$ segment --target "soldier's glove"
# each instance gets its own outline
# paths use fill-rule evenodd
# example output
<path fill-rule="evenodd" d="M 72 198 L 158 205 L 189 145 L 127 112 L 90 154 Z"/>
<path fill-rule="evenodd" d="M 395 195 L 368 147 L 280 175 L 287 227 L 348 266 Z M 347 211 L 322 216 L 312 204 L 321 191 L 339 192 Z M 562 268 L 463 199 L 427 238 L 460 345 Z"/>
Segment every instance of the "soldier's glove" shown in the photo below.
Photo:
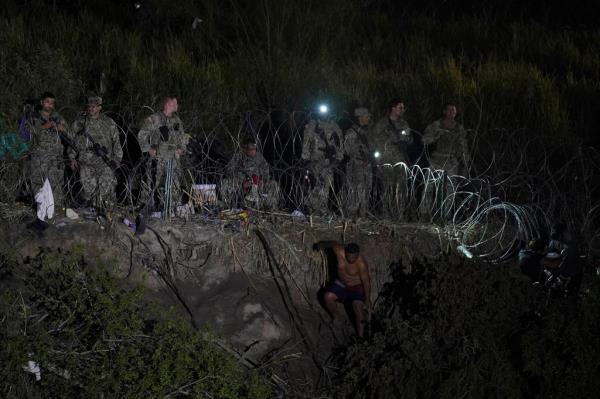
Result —
<path fill-rule="evenodd" d="M 169 140 L 169 128 L 166 126 L 162 126 L 158 128 L 161 135 L 161 140 L 166 142 L 167 141 Z"/>
<path fill-rule="evenodd" d="M 336 157 L 336 151 L 335 147 L 331 146 L 327 146 L 325 149 L 324 154 L 326 159 L 330 160 L 331 162 L 335 161 Z"/>

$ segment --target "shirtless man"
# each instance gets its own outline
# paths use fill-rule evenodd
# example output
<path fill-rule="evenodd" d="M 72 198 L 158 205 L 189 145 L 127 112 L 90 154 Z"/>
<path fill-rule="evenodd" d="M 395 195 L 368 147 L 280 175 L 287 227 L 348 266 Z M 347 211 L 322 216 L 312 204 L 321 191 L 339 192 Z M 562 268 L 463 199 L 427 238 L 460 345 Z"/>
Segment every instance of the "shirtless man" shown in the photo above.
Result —
<path fill-rule="evenodd" d="M 336 241 L 321 241 L 314 245 L 314 250 L 322 250 L 327 248 L 331 248 L 335 254 L 337 259 L 337 277 L 326 290 L 324 298 L 327 310 L 334 322 L 336 321 L 337 309 L 336 301 L 346 304 L 351 304 L 355 318 L 355 327 L 359 337 L 363 337 L 364 333 L 365 307 L 368 313 L 371 309 L 370 293 L 371 285 L 367 262 L 359 252 L 359 246 L 354 243 L 349 244 L 344 247 Z"/>

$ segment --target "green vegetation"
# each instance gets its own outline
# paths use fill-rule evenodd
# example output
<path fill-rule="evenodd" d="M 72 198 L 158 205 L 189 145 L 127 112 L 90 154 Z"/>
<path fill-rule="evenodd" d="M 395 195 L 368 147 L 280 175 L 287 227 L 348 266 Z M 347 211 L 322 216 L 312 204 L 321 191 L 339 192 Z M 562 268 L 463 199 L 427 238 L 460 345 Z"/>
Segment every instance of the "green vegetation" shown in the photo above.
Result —
<path fill-rule="evenodd" d="M 319 97 L 331 99 L 340 111 L 364 103 L 380 113 L 391 96 L 403 96 L 409 105 L 408 120 L 418 130 L 438 115 L 442 103 L 452 98 L 460 103 L 465 126 L 476 128 L 529 128 L 538 134 L 554 136 L 574 135 L 592 141 L 599 121 L 596 110 L 600 107 L 600 31 L 557 27 L 526 20 L 506 21 L 507 17 L 494 19 L 470 15 L 437 17 L 358 0 L 322 2 L 273 1 L 225 2 L 210 0 L 173 4 L 158 0 L 142 2 L 142 10 L 135 11 L 129 2 L 98 1 L 79 12 L 38 0 L 24 7 L 14 0 L 4 6 L 5 15 L 0 18 L 0 83 L 5 90 L 0 99 L 0 110 L 14 118 L 22 101 L 45 90 L 55 91 L 63 105 L 75 110 L 78 96 L 100 88 L 100 76 L 104 72 L 108 102 L 121 106 L 152 105 L 161 93 L 176 92 L 182 96 L 184 109 L 193 109 L 203 115 L 259 108 L 306 109 Z M 203 20 L 196 29 L 190 28 L 195 15 Z"/>
<path fill-rule="evenodd" d="M 589 276 L 582 298 L 551 298 L 549 302 L 541 287 L 533 287 L 515 270 L 445 257 L 436 261 L 416 261 L 409 265 L 393 265 L 391 269 L 393 280 L 384 287 L 371 323 L 371 335 L 368 340 L 350 346 L 338 359 L 341 367 L 338 397 L 359 398 L 487 398 L 548 397 L 572 398 L 591 397 L 600 390 L 598 354 L 600 350 L 600 339 L 596 333 L 600 327 L 600 279 Z"/>
<path fill-rule="evenodd" d="M 14 132 L 23 101 L 49 89 L 57 95 L 62 114 L 70 120 L 81 106 L 80 96 L 104 88 L 105 108 L 126 114 L 126 122 L 135 122 L 141 105 L 155 105 L 159 96 L 174 92 L 180 96 L 183 110 L 194 117 L 184 121 L 193 134 L 202 122 L 229 120 L 222 115 L 251 109 L 292 111 L 312 107 L 317 99 L 328 98 L 338 113 L 363 104 L 381 115 L 389 98 L 401 96 L 408 105 L 407 119 L 418 131 L 437 116 L 445 100 L 458 101 L 464 126 L 479 130 L 478 141 L 491 142 L 510 136 L 493 134 L 493 129 L 529 129 L 533 135 L 582 139 L 596 144 L 600 115 L 600 29 L 554 27 L 525 19 L 490 18 L 473 15 L 439 17 L 429 13 L 385 8 L 391 2 L 291 0 L 219 1 L 176 2 L 163 0 L 144 1 L 142 10 L 135 11 L 130 3 L 113 0 L 83 1 L 5 0 L 0 18 L 0 119 L 8 122 L 5 131 Z M 407 274 L 400 264 L 391 269 L 393 279 L 380 297 L 369 340 L 350 346 L 339 357 L 338 395 L 358 398 L 391 397 L 481 398 L 528 397 L 588 397 L 599 390 L 600 283 L 597 278 L 576 307 L 572 300 L 555 300 L 545 307 L 546 297 L 504 268 L 441 259 L 434 263 L 412 263 Z M 271 392 L 259 375 L 245 370 L 213 343 L 210 334 L 198 332 L 177 318 L 163 320 L 156 308 L 143 301 L 141 289 L 123 287 L 104 267 L 88 265 L 80 255 L 46 250 L 23 264 L 0 253 L 0 359 L 0 391 L 6 398 L 112 397 L 160 397 L 185 391 L 193 397 L 269 397 Z M 11 204 L 20 182 L 22 163 L 5 157 L 0 165 L 0 200 Z M 29 359 L 42 366 L 41 382 L 22 370 Z M 592 201 L 567 185 L 555 185 L 581 202 Z M 530 193 L 529 185 L 514 185 L 515 196 Z M 567 174 L 559 175 L 572 185 L 581 184 Z M 195 30 L 190 27 L 195 16 L 204 20 Z M 526 150 L 539 154 L 534 144 Z"/>
<path fill-rule="evenodd" d="M 164 321 L 159 308 L 142 300 L 142 288 L 127 289 L 105 267 L 87 264 L 80 254 L 43 250 L 39 255 L 21 264 L 0 254 L 0 341 L 0 357 L 4 363 L 0 373 L 0 394 L 6 398 L 125 397 L 132 398 L 179 397 L 185 393 L 186 397 L 251 398 L 266 398 L 271 396 L 270 389 L 256 372 L 244 370 L 236 360 L 217 347 L 212 334 L 195 330 L 186 322 L 174 316 Z M 22 367 L 32 360 L 41 366 L 41 381 L 35 381 L 34 375 L 25 372 Z"/>

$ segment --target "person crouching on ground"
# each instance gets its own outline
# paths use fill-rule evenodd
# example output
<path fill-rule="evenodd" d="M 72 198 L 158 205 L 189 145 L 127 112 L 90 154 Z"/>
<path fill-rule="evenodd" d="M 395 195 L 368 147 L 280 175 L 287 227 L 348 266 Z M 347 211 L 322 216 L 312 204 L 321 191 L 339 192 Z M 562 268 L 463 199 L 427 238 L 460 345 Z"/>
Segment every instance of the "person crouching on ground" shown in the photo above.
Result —
<path fill-rule="evenodd" d="M 352 243 L 345 246 L 345 247 L 336 241 L 322 241 L 315 244 L 313 249 L 320 250 L 331 248 L 336 256 L 337 260 L 337 276 L 326 290 L 324 297 L 326 308 L 331 317 L 334 324 L 337 320 L 337 302 L 351 305 L 353 310 L 356 331 L 359 337 L 364 337 L 365 311 L 370 314 L 371 308 L 371 303 L 370 299 L 371 291 L 371 284 L 367 262 L 360 253 L 359 245 Z"/>

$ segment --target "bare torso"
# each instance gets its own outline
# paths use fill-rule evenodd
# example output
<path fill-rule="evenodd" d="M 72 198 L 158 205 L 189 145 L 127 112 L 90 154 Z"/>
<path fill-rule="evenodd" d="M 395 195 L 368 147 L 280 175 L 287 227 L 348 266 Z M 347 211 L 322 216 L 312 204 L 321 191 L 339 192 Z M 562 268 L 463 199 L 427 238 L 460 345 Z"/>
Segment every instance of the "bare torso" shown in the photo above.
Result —
<path fill-rule="evenodd" d="M 359 255 L 357 259 L 353 263 L 349 263 L 346 258 L 344 248 L 344 247 L 340 245 L 333 248 L 336 255 L 338 266 L 337 264 L 338 279 L 348 287 L 362 284 L 360 273 L 361 268 L 366 267 L 366 263 L 362 255 Z"/>

